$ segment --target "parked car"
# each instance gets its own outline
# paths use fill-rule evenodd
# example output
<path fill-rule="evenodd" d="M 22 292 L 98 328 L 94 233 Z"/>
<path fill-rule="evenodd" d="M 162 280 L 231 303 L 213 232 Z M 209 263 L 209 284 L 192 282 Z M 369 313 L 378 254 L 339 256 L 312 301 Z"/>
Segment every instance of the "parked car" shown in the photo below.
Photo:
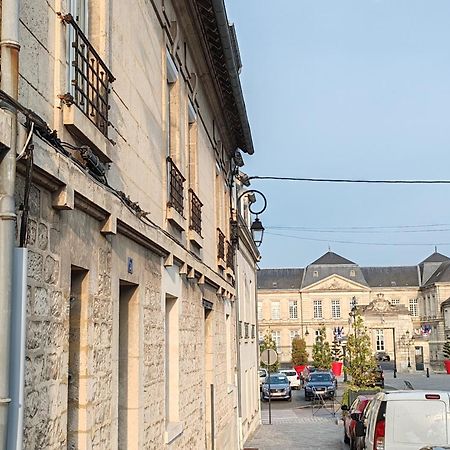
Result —
<path fill-rule="evenodd" d="M 365 409 L 370 402 L 373 396 L 359 395 L 354 401 L 350 407 L 346 405 L 342 405 L 341 408 L 343 412 L 344 438 L 344 442 L 350 445 L 350 450 L 362 450 L 364 447 L 364 438 L 355 436 L 355 427 L 357 422 L 361 420 Z"/>
<path fill-rule="evenodd" d="M 379 387 L 384 388 L 384 373 L 382 368 L 378 365 L 374 372 L 375 374 L 375 379 L 373 385 L 375 387 Z"/>
<path fill-rule="evenodd" d="M 260 368 L 259 371 L 259 378 L 260 390 L 262 389 L 262 385 L 264 381 L 268 375 L 268 373 L 267 369 L 263 368 Z"/>
<path fill-rule="evenodd" d="M 375 358 L 377 361 L 384 362 L 388 362 L 390 361 L 390 357 L 389 354 L 383 351 L 380 351 L 375 354 Z"/>
<path fill-rule="evenodd" d="M 334 380 L 331 374 L 327 371 L 315 371 L 309 375 L 304 388 L 305 390 L 305 400 L 309 400 L 313 398 L 316 394 L 321 394 L 325 398 L 334 398 L 336 389 Z"/>
<path fill-rule="evenodd" d="M 291 389 L 300 389 L 301 385 L 300 377 L 295 370 L 296 369 L 281 369 L 283 370 L 279 370 L 279 372 L 285 374 L 288 379 L 290 383 Z"/>
<path fill-rule="evenodd" d="M 450 446 L 450 392 L 440 391 L 409 390 L 403 391 L 381 392 L 375 395 L 369 406 L 365 411 L 363 417 L 355 426 L 355 435 L 361 437 L 365 436 L 364 448 L 368 449 L 399 450 L 415 450 L 425 446 Z"/>
<path fill-rule="evenodd" d="M 261 398 L 262 401 L 266 401 L 270 398 L 271 400 L 276 399 L 283 399 L 291 401 L 292 397 L 292 393 L 290 384 L 288 379 L 285 374 L 281 373 L 274 373 L 267 377 L 262 385 Z M 269 382 L 270 384 L 270 392 L 269 389 Z"/>

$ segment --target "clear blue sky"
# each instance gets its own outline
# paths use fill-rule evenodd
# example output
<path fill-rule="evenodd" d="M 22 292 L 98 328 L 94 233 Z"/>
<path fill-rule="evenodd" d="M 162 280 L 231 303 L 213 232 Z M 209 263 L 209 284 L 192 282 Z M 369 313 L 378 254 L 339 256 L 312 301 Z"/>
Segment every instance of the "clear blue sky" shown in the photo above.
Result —
<path fill-rule="evenodd" d="M 255 155 L 246 158 L 245 171 L 250 175 L 268 175 L 310 177 L 387 179 L 450 179 L 450 0 L 226 0 L 229 20 L 236 25 L 243 64 L 241 78 L 255 145 Z M 434 251 L 434 244 L 450 243 L 450 186 L 407 186 L 319 184 L 254 180 L 251 187 L 264 191 L 268 200 L 268 208 L 261 218 L 267 229 L 261 250 L 263 257 L 260 267 L 297 267 L 306 265 L 330 249 L 362 265 L 415 265 Z M 357 232 L 325 232 L 274 229 L 270 227 L 307 227 L 315 230 L 342 227 L 361 227 L 412 226 L 425 224 L 448 224 L 434 228 L 446 231 L 417 233 L 418 228 L 397 229 L 395 233 L 383 229 L 361 230 Z M 430 244 L 426 246 L 373 246 L 332 241 Z M 438 251 L 450 256 L 450 245 L 438 245 Z M 282 237 L 268 233 L 277 233 L 296 237 Z M 304 240 L 298 238 L 321 239 L 325 241 Z"/>

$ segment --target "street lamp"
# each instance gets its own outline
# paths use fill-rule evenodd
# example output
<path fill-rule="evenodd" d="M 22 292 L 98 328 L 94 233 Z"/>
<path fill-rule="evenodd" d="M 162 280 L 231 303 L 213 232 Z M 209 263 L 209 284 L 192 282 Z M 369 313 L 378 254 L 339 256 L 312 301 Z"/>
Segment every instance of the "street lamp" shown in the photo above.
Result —
<path fill-rule="evenodd" d="M 253 190 L 246 190 L 239 195 L 237 199 L 237 214 L 241 213 L 240 212 L 240 202 L 243 196 L 248 196 L 248 209 L 250 213 L 256 216 L 250 227 L 252 238 L 256 246 L 259 247 L 261 244 L 263 239 L 264 231 L 265 230 L 261 221 L 258 216 L 263 213 L 267 206 L 267 200 L 263 193 L 257 190 L 251 189 Z M 232 231 L 232 240 L 235 245 L 239 244 L 238 243 L 238 219 L 231 221 Z M 256 198 L 256 194 L 262 197 L 263 202 L 263 206 L 259 209 L 255 210 L 252 206 L 257 202 Z"/>
<path fill-rule="evenodd" d="M 407 356 L 408 360 L 407 368 L 411 368 L 410 353 L 410 349 L 411 345 L 413 345 L 415 341 L 415 338 L 413 334 L 410 338 L 410 334 L 409 330 L 407 330 L 404 335 L 401 336 L 400 341 L 403 346 L 407 348 L 408 354 Z"/>

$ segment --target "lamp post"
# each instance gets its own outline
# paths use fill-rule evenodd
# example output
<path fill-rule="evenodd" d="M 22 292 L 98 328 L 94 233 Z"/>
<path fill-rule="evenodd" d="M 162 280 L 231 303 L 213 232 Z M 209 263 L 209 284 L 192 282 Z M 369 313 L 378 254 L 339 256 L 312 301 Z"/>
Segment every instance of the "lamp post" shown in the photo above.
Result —
<path fill-rule="evenodd" d="M 265 210 L 267 206 L 267 200 L 264 194 L 257 190 L 251 189 L 253 190 L 246 190 L 240 194 L 237 198 L 237 217 L 240 213 L 240 201 L 244 196 L 248 196 L 249 203 L 248 204 L 248 209 L 250 213 L 256 216 L 250 227 L 252 238 L 256 246 L 259 247 L 263 241 L 264 229 L 263 225 L 259 217 Z M 233 243 L 237 246 L 238 242 L 238 218 L 237 218 L 231 222 L 232 230 L 232 239 Z M 254 210 L 253 205 L 257 203 L 256 196 L 257 194 L 263 199 L 263 204 L 261 208 Z"/>
<path fill-rule="evenodd" d="M 407 353 L 408 351 L 407 358 L 407 362 L 408 360 L 407 367 L 411 369 L 410 353 L 410 349 L 411 345 L 413 345 L 415 341 L 415 338 L 413 334 L 410 338 L 410 334 L 409 330 L 407 330 L 404 335 L 401 336 L 400 341 L 403 346 L 407 348 Z"/>

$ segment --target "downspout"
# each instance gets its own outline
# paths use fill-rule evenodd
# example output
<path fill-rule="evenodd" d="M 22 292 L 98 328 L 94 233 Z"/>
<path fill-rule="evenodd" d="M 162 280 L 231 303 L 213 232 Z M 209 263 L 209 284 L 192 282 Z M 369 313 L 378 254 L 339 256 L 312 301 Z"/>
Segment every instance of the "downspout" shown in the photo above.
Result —
<path fill-rule="evenodd" d="M 14 197 L 16 165 L 16 148 L 17 116 L 16 112 L 8 111 L 11 121 L 11 133 L 10 148 L 0 151 L 0 288 L 0 450 L 4 450 L 6 446 L 8 419 L 8 413 L 10 400 L 9 385 L 10 326 L 13 289 L 13 254 L 15 243 L 15 223 L 16 219 Z M 18 95 L 19 27 L 19 0 L 2 0 L 2 23 L 0 48 L 1 56 L 1 89 L 17 101 Z"/>

